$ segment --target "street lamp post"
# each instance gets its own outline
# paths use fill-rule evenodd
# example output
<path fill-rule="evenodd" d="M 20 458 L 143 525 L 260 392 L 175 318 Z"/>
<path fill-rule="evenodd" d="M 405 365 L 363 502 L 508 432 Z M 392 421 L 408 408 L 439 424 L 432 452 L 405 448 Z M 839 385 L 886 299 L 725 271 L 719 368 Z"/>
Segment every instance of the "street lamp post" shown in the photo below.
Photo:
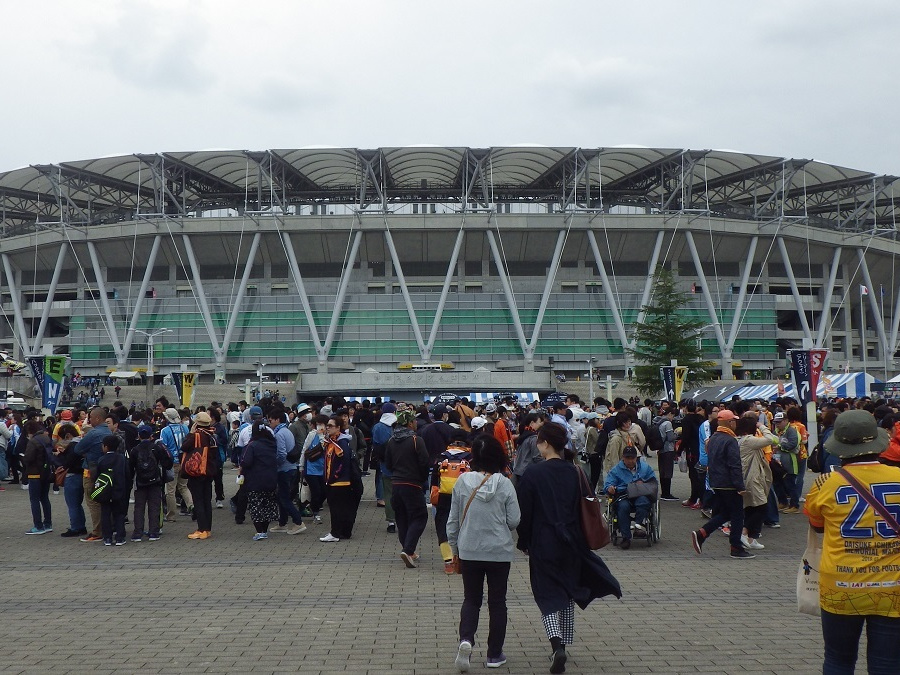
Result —
<path fill-rule="evenodd" d="M 174 332 L 170 329 L 166 328 L 161 328 L 150 332 L 139 330 L 133 331 L 147 337 L 147 361 L 146 384 L 146 405 L 150 406 L 152 402 L 153 392 L 153 348 L 154 338 L 164 334 Z"/>
<path fill-rule="evenodd" d="M 587 362 L 588 367 L 589 389 L 589 405 L 590 409 L 593 409 L 594 394 L 593 383 L 593 364 L 596 360 L 595 357 L 590 357 Z"/>

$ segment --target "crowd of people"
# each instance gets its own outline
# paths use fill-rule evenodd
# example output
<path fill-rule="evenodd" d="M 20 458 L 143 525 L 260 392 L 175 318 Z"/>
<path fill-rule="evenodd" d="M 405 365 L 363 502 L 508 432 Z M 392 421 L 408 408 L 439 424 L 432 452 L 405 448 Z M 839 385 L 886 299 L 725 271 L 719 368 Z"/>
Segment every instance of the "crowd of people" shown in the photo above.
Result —
<path fill-rule="evenodd" d="M 574 396 L 522 405 L 512 398 L 476 405 L 463 398 L 416 405 L 377 400 L 358 403 L 335 398 L 288 407 L 278 398 L 178 409 L 162 396 L 150 410 L 121 405 L 59 411 L 58 419 L 33 411 L 9 414 L 0 428 L 0 473 L 29 491 L 33 520 L 27 535 L 53 532 L 49 490 L 63 489 L 70 523 L 61 536 L 114 546 L 160 539 L 166 523 L 184 517 L 197 522 L 191 540 L 209 539 L 215 510 L 229 506 L 236 525 L 251 521 L 257 543 L 280 531 L 292 536 L 307 531 L 304 518 L 321 524 L 326 504 L 331 525 L 319 541 L 331 545 L 352 538 L 366 476 L 374 478 L 376 506 L 383 507 L 387 533 L 398 536 L 402 565 L 419 567 L 419 547 L 432 510 L 436 537 L 446 574 L 461 573 L 464 590 L 456 665 L 461 672 L 469 669 L 486 581 L 490 616 L 485 664 L 491 668 L 505 664 L 506 587 L 516 547 L 528 556 L 531 586 L 551 648 L 551 672 L 563 672 L 574 633 L 574 607 L 608 595 L 621 596 L 619 583 L 585 541 L 581 499 L 604 493 L 612 503 L 620 548 L 629 549 L 633 538 L 650 536 L 650 510 L 658 499 L 698 511 L 705 523 L 689 534 L 698 555 L 718 529 L 728 537 L 730 557 L 749 560 L 766 547 L 760 540 L 764 528 L 777 529 L 783 516 L 803 513 L 826 537 L 822 562 L 822 624 L 830 673 L 857 659 L 851 636 L 868 620 L 870 665 L 878 662 L 871 647 L 877 643 L 888 672 L 900 672 L 900 581 L 889 585 L 880 576 L 900 568 L 900 537 L 851 488 L 838 469 L 858 470 L 894 518 L 900 515 L 900 410 L 881 400 L 822 402 L 813 421 L 794 400 L 710 402 L 601 399 L 586 403 Z M 682 498 L 672 493 L 675 467 L 689 475 L 690 493 Z M 810 464 L 822 475 L 804 499 L 804 481 Z M 235 471 L 238 491 L 226 500 L 223 475 Z M 821 443 L 810 449 L 807 424 L 816 424 Z M 876 582 L 879 600 L 869 598 Z M 858 576 L 864 562 L 871 574 Z M 658 472 L 647 461 L 655 456 Z"/>

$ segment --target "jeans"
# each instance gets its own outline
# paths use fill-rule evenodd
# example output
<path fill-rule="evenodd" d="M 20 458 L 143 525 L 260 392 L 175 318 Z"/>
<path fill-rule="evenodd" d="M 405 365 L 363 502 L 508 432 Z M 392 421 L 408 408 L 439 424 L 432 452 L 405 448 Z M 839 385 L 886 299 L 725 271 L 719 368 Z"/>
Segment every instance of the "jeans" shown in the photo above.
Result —
<path fill-rule="evenodd" d="M 427 524 L 428 516 L 420 487 L 407 484 L 392 485 L 392 497 L 391 501 L 395 516 L 398 536 L 403 552 L 411 555 L 415 553 L 418 544 Z"/>
<path fill-rule="evenodd" d="M 291 492 L 297 473 L 297 469 L 277 472 L 277 494 L 279 506 L 279 526 L 286 526 L 289 516 L 294 523 L 298 525 L 302 523 L 302 517 L 300 512 L 291 499 Z"/>
<path fill-rule="evenodd" d="M 382 463 L 380 462 L 376 468 L 375 491 L 376 501 L 384 499 L 382 480 L 382 476 L 384 476 L 384 468 Z"/>
<path fill-rule="evenodd" d="M 733 489 L 715 489 L 716 510 L 712 518 L 702 528 L 708 537 L 726 522 L 730 520 L 730 530 L 729 541 L 733 549 L 743 549 L 741 537 L 744 519 L 743 497 Z"/>
<path fill-rule="evenodd" d="M 34 527 L 38 530 L 48 528 L 52 526 L 51 505 L 49 498 L 50 482 L 39 478 L 31 478 L 28 483 L 28 489 L 33 520 Z"/>
<path fill-rule="evenodd" d="M 769 490 L 769 492 L 766 516 L 765 522 L 771 524 L 779 523 L 780 517 L 780 513 L 778 509 L 778 499 L 777 499 L 774 487 Z"/>
<path fill-rule="evenodd" d="M 6 449 L 0 449 L 0 480 L 5 480 L 9 475 L 9 465 L 7 460 Z"/>
<path fill-rule="evenodd" d="M 835 614 L 821 610 L 821 620 L 825 651 L 824 656 L 823 675 L 854 675 L 860 638 L 864 622 L 866 626 L 868 674 L 873 675 L 896 675 L 900 670 L 900 618 L 873 615 L 861 616 Z"/>
<path fill-rule="evenodd" d="M 464 598 L 460 613 L 459 638 L 474 644 L 484 594 L 483 589 L 485 578 L 488 586 L 489 630 L 487 645 L 487 657 L 497 657 L 502 654 L 507 630 L 507 617 L 506 594 L 511 562 L 460 560 L 464 593 Z"/>
<path fill-rule="evenodd" d="M 651 502 L 648 496 L 641 496 L 631 500 L 626 497 L 620 498 L 616 505 L 618 525 L 621 535 L 623 539 L 631 539 L 631 510 L 635 509 L 635 522 L 641 523 L 648 518 Z"/>
<path fill-rule="evenodd" d="M 808 459 L 798 460 L 798 471 L 795 477 L 793 491 L 789 491 L 789 494 L 791 506 L 799 507 L 800 499 L 803 496 L 804 482 L 807 470 Z"/>
<path fill-rule="evenodd" d="M 86 529 L 85 515 L 82 503 L 84 496 L 84 489 L 81 475 L 69 473 L 66 476 L 64 484 L 64 496 L 68 510 L 70 524 L 69 529 L 73 531 L 81 531 Z"/>

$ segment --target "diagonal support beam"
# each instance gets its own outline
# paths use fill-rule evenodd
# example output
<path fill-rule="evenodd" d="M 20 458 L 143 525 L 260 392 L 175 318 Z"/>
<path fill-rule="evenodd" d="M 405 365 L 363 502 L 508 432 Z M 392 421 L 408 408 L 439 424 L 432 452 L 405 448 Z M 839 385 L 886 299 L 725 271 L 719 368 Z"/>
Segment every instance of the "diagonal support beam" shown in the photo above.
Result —
<path fill-rule="evenodd" d="M 842 247 L 838 246 L 834 251 L 830 271 L 829 277 L 826 288 L 826 293 L 820 318 L 819 326 L 815 343 L 815 347 L 821 348 L 831 324 L 831 314 L 832 298 L 839 268 L 840 259 L 842 254 Z"/>
<path fill-rule="evenodd" d="M 29 345 L 28 334 L 25 327 L 18 288 L 16 282 L 15 275 L 12 268 L 8 254 L 3 253 L 2 258 L 14 312 L 14 320 L 19 344 L 23 357 L 32 356 L 28 352 Z"/>
<path fill-rule="evenodd" d="M 608 304 L 610 308 L 623 351 L 626 362 L 628 358 L 628 350 L 630 346 L 622 319 L 621 310 L 618 305 L 617 300 L 610 283 L 605 264 L 599 250 L 595 235 L 593 230 L 589 229 L 587 233 L 588 240 L 593 253 L 596 265 L 601 277 L 604 292 L 606 296 Z"/>
<path fill-rule="evenodd" d="M 430 360 L 440 325 L 444 309 L 449 292 L 452 280 L 456 274 L 456 268 L 460 251 L 464 240 L 465 228 L 465 216 L 463 216 L 463 222 L 458 233 L 451 256 L 441 293 L 436 310 L 433 322 L 430 329 L 428 340 L 425 346 L 424 358 L 426 363 Z"/>
<path fill-rule="evenodd" d="M 331 319 L 323 348 L 324 353 L 327 356 L 332 346 L 343 307 L 349 281 L 352 272 L 355 265 L 362 237 L 362 230 L 357 230 L 356 234 L 353 240 L 347 264 L 342 273 Z"/>
<path fill-rule="evenodd" d="M 495 239 L 493 231 L 487 230 L 486 235 L 498 273 L 500 277 L 501 283 L 513 321 L 516 334 L 519 341 L 523 356 L 527 359 L 531 358 L 515 299 L 507 273 Z"/>
<path fill-rule="evenodd" d="M 870 307 L 873 315 L 881 347 L 883 360 L 884 359 L 886 363 L 889 356 L 888 351 L 888 343 L 882 317 L 882 311 L 878 304 L 865 255 L 864 249 L 858 247 L 857 252 L 860 263 L 861 272 L 866 285 L 870 290 L 868 295 Z"/>
<path fill-rule="evenodd" d="M 425 359 L 425 354 L 426 350 L 417 318 L 409 293 L 401 265 L 390 230 L 386 227 L 383 234 L 390 254 L 396 277 L 401 289 L 401 291 L 421 357 Z"/>
<path fill-rule="evenodd" d="M 808 323 L 796 280 L 789 255 L 783 237 L 779 236 L 776 239 L 795 302 L 796 307 L 804 334 L 807 340 L 812 341 L 811 331 Z"/>
<path fill-rule="evenodd" d="M 257 231 L 253 237 L 241 280 L 231 311 L 222 342 L 220 350 L 224 358 L 227 357 L 228 351 L 232 338 L 239 313 L 242 311 L 242 304 L 244 299 L 261 238 L 261 232 Z"/>
<path fill-rule="evenodd" d="M 746 256 L 746 261 L 743 273 L 741 278 L 739 291 L 734 312 L 727 342 L 727 347 L 729 352 L 733 352 L 744 309 L 744 302 L 747 294 L 747 290 L 751 269 L 754 261 L 759 238 L 758 236 L 753 236 L 751 240 L 749 249 Z"/>
<path fill-rule="evenodd" d="M 117 363 L 124 363 L 124 356 L 115 323 L 107 292 L 103 271 L 100 265 L 95 246 L 92 241 L 88 241 L 87 246 L 96 281 L 105 320 L 106 329 L 117 359 Z"/>
<path fill-rule="evenodd" d="M 533 329 L 531 340 L 528 345 L 529 353 L 533 355 L 539 336 L 543 320 L 553 287 L 561 259 L 566 239 L 566 234 L 567 230 L 560 230 L 558 234 L 557 240 L 541 299 L 538 312 Z"/>
<path fill-rule="evenodd" d="M 140 288 L 126 335 L 123 350 L 124 361 L 118 364 L 120 368 L 124 366 L 128 358 L 132 344 L 137 324 L 140 317 L 142 308 L 150 282 L 155 263 L 161 243 L 161 235 L 155 235 L 152 246 L 145 265 L 146 265 Z"/>
<path fill-rule="evenodd" d="M 645 307 L 649 304 L 654 282 L 654 278 L 664 237 L 664 231 L 660 230 L 657 235 L 650 261 L 648 269 L 648 275 L 645 282 L 637 318 L 635 324 L 641 324 L 644 322 L 646 315 Z M 629 345 L 632 350 L 636 347 L 636 338 L 632 338 Z M 605 269 L 603 273 L 605 276 Z"/>
<path fill-rule="evenodd" d="M 325 348 L 321 342 L 309 299 L 299 267 L 295 251 L 290 236 L 289 232 L 283 232 L 282 236 L 289 263 L 291 273 L 293 277 L 309 327 L 312 341 L 321 365 L 324 365 L 327 355 Z"/>
<path fill-rule="evenodd" d="M 193 293 L 201 311 L 201 315 L 204 322 L 217 363 L 222 363 L 225 359 L 218 341 L 218 336 L 213 323 L 202 282 L 199 268 L 190 238 L 187 234 L 183 234 L 182 237 L 186 254 L 188 258 L 192 273 L 193 280 L 192 281 Z"/>
<path fill-rule="evenodd" d="M 46 301 L 42 313 L 37 333 L 34 337 L 31 353 L 36 355 L 41 353 L 42 343 L 52 306 L 68 247 L 68 243 L 64 241 L 60 246 L 55 267 L 49 288 Z"/>
<path fill-rule="evenodd" d="M 715 306 L 706 278 L 693 236 L 690 231 L 686 231 L 685 236 L 694 264 L 697 275 L 702 285 L 702 292 L 721 353 L 722 361 L 722 379 L 731 379 L 731 353 L 726 342 Z"/>

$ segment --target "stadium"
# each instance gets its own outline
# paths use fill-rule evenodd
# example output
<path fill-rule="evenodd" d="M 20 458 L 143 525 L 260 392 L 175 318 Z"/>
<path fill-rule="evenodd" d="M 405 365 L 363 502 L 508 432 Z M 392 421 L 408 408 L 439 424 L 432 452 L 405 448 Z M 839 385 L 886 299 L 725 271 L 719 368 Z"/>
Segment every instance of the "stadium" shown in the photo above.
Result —
<path fill-rule="evenodd" d="M 624 377 L 633 365 L 627 352 L 643 306 L 651 301 L 650 273 L 659 264 L 671 270 L 691 299 L 686 312 L 707 324 L 699 336 L 705 356 L 718 364 L 723 379 L 770 376 L 784 370 L 786 349 L 818 345 L 830 349 L 829 369 L 894 374 L 900 318 L 893 177 L 814 161 L 724 151 L 628 147 L 581 148 L 532 146 L 479 148 L 418 146 L 374 149 L 324 148 L 136 154 L 31 166 L 0 173 L 3 279 L 0 348 L 16 359 L 39 354 L 69 354 L 71 371 L 87 375 L 120 372 L 195 370 L 207 382 L 240 382 L 252 377 L 293 380 L 303 392 L 547 390 L 558 375 L 583 374 L 591 360 L 598 371 Z"/>

